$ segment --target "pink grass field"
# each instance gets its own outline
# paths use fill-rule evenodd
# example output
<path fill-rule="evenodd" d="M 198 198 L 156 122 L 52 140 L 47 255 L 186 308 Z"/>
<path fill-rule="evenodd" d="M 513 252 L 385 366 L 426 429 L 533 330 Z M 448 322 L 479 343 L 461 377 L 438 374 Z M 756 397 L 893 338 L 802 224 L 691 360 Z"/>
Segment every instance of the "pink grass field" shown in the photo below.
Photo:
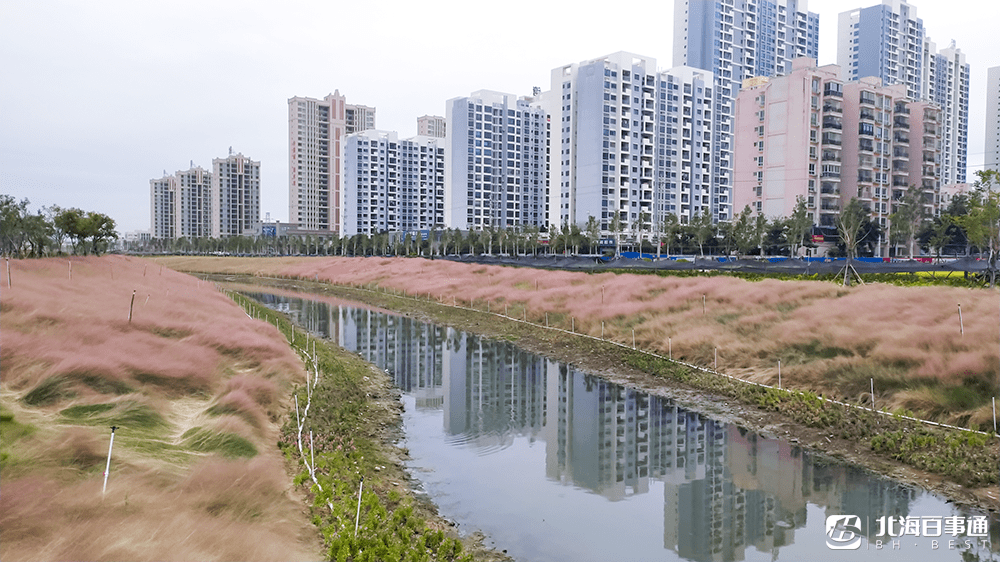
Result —
<path fill-rule="evenodd" d="M 14 442 L 4 439 L 0 507 L 0 560 L 274 560 L 319 558 L 320 545 L 299 501 L 290 497 L 291 483 L 275 445 L 291 385 L 305 380 L 301 363 L 274 327 L 251 319 L 213 285 L 146 260 L 120 256 L 9 261 L 10 287 L 5 262 L 0 287 L 0 388 L 4 411 L 13 413 L 15 422 L 35 426 L 35 432 Z M 117 432 L 107 494 L 101 494 L 110 431 L 105 424 L 66 417 L 65 408 L 99 404 L 120 409 L 131 403 L 161 416 L 166 425 L 150 430 L 122 425 Z M 254 458 L 230 459 L 185 449 L 182 433 L 196 427 L 233 433 L 250 440 L 259 452 Z M 49 384 L 60 391 L 44 401 L 24 400 Z M 208 412 L 215 405 L 222 416 Z"/>
<path fill-rule="evenodd" d="M 631 345 L 633 328 L 638 346 L 667 355 L 669 341 L 675 357 L 710 367 L 718 347 L 719 369 L 760 382 L 777 383 L 777 362 L 781 359 L 783 385 L 859 401 L 867 392 L 870 378 L 885 381 L 906 379 L 913 385 L 930 387 L 971 385 L 995 389 L 1000 357 L 1000 301 L 996 291 L 935 287 L 900 287 L 874 283 L 848 289 L 824 282 L 767 280 L 750 282 L 730 277 L 685 278 L 627 274 L 567 272 L 401 258 L 319 258 L 293 257 L 273 259 L 201 258 L 167 258 L 162 262 L 184 270 L 288 276 L 357 286 L 370 284 L 448 303 L 456 302 L 486 310 L 487 299 L 495 313 L 507 305 L 511 315 L 543 323 L 547 312 L 552 324 L 600 337 L 602 321 L 606 337 Z M 876 390 L 876 398 L 889 408 L 912 406 L 909 402 L 895 402 L 893 389 Z M 937 418 L 961 424 L 983 412 L 950 411 Z M 959 324 L 958 305 L 962 308 L 964 335 Z"/>

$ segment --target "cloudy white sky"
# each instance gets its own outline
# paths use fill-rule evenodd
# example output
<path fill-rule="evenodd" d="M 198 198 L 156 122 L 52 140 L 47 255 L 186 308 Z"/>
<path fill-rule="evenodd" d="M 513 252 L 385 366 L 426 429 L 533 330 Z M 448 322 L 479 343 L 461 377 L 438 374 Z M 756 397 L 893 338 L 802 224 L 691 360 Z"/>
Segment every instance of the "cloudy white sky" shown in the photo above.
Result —
<path fill-rule="evenodd" d="M 548 90 L 551 68 L 623 50 L 654 57 L 662 69 L 672 66 L 673 1 L 603 2 L 536 1 L 478 2 L 472 0 L 382 1 L 228 1 L 10 0 L 0 6 L 0 193 L 31 199 L 31 210 L 54 204 L 107 213 L 116 220 L 121 232 L 150 228 L 149 179 L 190 167 L 191 161 L 208 169 L 213 158 L 227 156 L 229 147 L 262 162 L 262 213 L 287 221 L 287 99 L 293 96 L 321 97 L 338 89 L 352 102 L 377 107 L 377 126 L 408 136 L 416 133 L 416 117 L 427 114 L 443 115 L 445 101 L 483 88 L 528 95 L 534 85 Z M 996 40 L 999 7 L 992 1 L 913 0 L 931 38 L 942 48 L 954 38 L 972 67 L 969 144 L 971 170 L 981 168 L 984 153 L 986 68 L 1000 65 L 1000 49 Z M 820 64 L 835 63 L 837 15 L 844 10 L 871 5 L 878 1 L 809 0 L 808 10 L 820 13 Z"/>

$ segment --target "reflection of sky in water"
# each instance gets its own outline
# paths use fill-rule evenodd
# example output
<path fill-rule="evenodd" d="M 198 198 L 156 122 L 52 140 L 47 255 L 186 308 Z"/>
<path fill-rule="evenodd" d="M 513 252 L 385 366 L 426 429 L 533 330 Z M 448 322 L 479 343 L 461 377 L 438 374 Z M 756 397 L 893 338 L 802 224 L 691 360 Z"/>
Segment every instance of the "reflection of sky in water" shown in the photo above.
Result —
<path fill-rule="evenodd" d="M 853 514 L 871 518 L 871 535 L 876 532 L 875 518 L 883 515 L 970 516 L 932 495 L 811 454 L 787 442 L 764 437 L 681 408 L 671 400 L 622 387 L 499 342 L 374 311 L 268 295 L 252 295 L 293 316 L 299 324 L 336 342 L 386 370 L 404 392 L 406 441 L 412 457 L 409 466 L 444 514 L 466 530 L 483 529 L 494 545 L 521 560 L 962 560 L 962 550 L 948 550 L 946 535 L 934 551 L 928 538 L 901 539 L 899 550 L 862 547 L 848 553 L 827 549 L 824 523 L 828 515 Z M 969 560 L 1000 560 L 1000 556 L 978 546 Z M 992 545 L 1000 546 L 997 519 L 991 522 Z"/>

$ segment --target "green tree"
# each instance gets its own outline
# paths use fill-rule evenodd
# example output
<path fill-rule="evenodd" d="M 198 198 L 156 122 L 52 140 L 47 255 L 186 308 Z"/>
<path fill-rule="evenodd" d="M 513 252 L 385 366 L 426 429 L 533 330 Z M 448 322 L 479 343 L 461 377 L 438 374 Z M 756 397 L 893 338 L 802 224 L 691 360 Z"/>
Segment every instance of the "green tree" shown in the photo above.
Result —
<path fill-rule="evenodd" d="M 845 266 L 844 285 L 850 287 L 852 279 L 850 274 L 853 269 L 852 262 L 856 256 L 858 246 L 861 240 L 869 235 L 863 229 L 867 220 L 870 224 L 870 209 L 859 199 L 852 197 L 848 204 L 842 209 L 837 221 L 838 233 L 848 261 Z"/>
<path fill-rule="evenodd" d="M 910 186 L 899 200 L 893 213 L 889 215 L 890 225 L 890 244 L 908 245 L 908 252 L 911 260 L 914 256 L 914 244 L 921 225 L 926 217 L 922 194 L 915 186 Z"/>
<path fill-rule="evenodd" d="M 585 228 L 586 236 L 588 243 L 588 253 L 595 254 L 599 253 L 597 245 L 600 239 L 600 225 L 594 216 L 590 215 L 587 220 Z"/>
<path fill-rule="evenodd" d="M 620 257 L 620 236 L 624 226 L 618 211 L 612 211 L 612 219 L 610 225 L 611 231 L 614 237 L 615 245 L 615 257 Z"/>
<path fill-rule="evenodd" d="M 665 241 L 666 253 L 668 257 L 671 253 L 671 247 L 682 230 L 682 226 L 679 221 L 678 216 L 671 212 L 667 212 L 664 216 L 659 225 L 659 230 L 662 234 Z M 659 249 L 660 244 L 657 245 Z"/>
<path fill-rule="evenodd" d="M 755 222 L 753 216 L 753 212 L 748 204 L 731 223 L 728 233 L 731 240 L 736 249 L 738 258 L 749 253 L 749 252 L 755 245 L 757 241 L 757 237 L 755 234 Z"/>
<path fill-rule="evenodd" d="M 969 243 L 977 248 L 980 253 L 986 253 L 988 261 L 987 273 L 990 287 L 996 286 L 997 254 L 1000 249 L 1000 193 L 995 189 L 1000 187 L 1000 172 L 992 170 L 976 171 L 978 178 L 975 184 L 975 188 L 970 194 L 968 200 L 968 213 L 953 219 L 963 230 Z"/>
<path fill-rule="evenodd" d="M 795 258 L 803 244 L 806 244 L 813 227 L 813 222 L 811 213 L 807 210 L 805 197 L 797 196 L 796 200 L 796 204 L 791 216 L 787 218 L 785 222 L 786 230 L 786 236 L 789 246 L 790 256 Z"/>
<path fill-rule="evenodd" d="M 715 236 L 716 231 L 712 221 L 711 213 L 703 211 L 700 212 L 692 219 L 690 227 L 691 233 L 699 248 L 699 252 L 700 256 L 704 257 L 704 245 Z"/>

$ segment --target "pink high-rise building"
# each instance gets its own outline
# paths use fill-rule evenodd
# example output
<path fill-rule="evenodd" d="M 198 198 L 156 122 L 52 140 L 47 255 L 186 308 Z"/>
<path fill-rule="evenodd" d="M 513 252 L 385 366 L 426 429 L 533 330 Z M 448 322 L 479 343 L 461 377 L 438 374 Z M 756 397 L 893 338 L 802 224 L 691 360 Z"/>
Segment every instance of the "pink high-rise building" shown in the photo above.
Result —
<path fill-rule="evenodd" d="M 854 196 L 867 203 L 875 220 L 890 229 L 889 219 L 906 190 L 912 186 L 920 190 L 929 216 L 938 213 L 941 157 L 940 111 L 935 105 L 908 100 L 905 85 L 883 86 L 877 77 L 844 84 L 840 79 L 841 69 L 837 64 L 817 67 L 812 59 L 795 59 L 792 72 L 784 77 L 748 79 L 736 101 L 736 123 L 734 211 L 738 213 L 746 206 L 771 218 L 790 216 L 799 197 L 803 198 L 816 226 L 834 228 L 841 209 Z M 888 249 L 880 242 L 880 253 Z"/>

